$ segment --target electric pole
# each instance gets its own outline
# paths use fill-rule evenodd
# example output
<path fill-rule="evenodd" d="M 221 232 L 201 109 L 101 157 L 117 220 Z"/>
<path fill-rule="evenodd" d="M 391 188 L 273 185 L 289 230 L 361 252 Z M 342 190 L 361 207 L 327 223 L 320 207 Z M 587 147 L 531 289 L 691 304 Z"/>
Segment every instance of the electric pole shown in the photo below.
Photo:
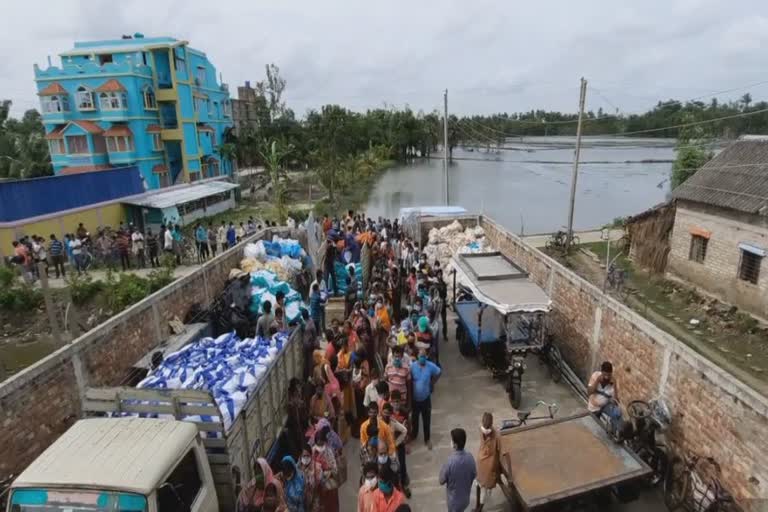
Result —
<path fill-rule="evenodd" d="M 581 80 L 579 110 L 576 137 L 576 143 L 570 197 L 570 204 L 567 229 L 566 251 L 570 249 L 573 235 L 573 223 L 576 192 L 581 143 L 582 120 L 584 111 L 586 95 L 587 82 L 582 76 Z"/>
<path fill-rule="evenodd" d="M 448 155 L 449 151 L 448 138 L 448 92 L 445 88 L 444 95 L 444 154 L 443 165 L 444 177 L 445 199 L 446 206 L 449 206 L 449 186 L 448 163 Z"/>

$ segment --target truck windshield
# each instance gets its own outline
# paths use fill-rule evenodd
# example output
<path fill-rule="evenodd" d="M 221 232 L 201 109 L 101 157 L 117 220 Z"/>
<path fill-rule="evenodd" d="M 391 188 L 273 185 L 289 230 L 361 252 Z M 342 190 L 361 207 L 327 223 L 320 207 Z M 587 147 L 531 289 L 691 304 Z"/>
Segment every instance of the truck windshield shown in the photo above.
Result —
<path fill-rule="evenodd" d="M 89 512 L 93 511 L 104 512 L 147 512 L 147 499 L 142 495 L 109 491 L 42 489 L 14 489 L 11 495 L 11 512 Z"/>

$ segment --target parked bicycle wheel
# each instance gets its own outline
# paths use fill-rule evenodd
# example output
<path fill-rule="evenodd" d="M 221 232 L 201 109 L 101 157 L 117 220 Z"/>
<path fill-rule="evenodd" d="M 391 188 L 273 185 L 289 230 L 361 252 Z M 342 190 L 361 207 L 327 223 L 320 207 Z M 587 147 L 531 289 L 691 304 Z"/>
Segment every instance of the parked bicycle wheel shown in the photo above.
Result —
<path fill-rule="evenodd" d="M 690 490 L 690 471 L 684 460 L 678 457 L 674 457 L 670 465 L 663 487 L 665 504 L 670 512 L 678 510 L 685 510 L 686 503 Z"/>

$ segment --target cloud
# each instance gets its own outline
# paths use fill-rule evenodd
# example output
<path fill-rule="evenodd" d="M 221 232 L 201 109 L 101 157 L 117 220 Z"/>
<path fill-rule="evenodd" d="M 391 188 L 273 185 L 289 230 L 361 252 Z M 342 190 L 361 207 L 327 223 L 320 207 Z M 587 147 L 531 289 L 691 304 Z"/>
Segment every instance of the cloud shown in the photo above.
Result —
<path fill-rule="evenodd" d="M 737 7 L 724 0 L 694 0 L 627 2 L 553 0 L 533 3 L 484 0 L 357 2 L 350 0 L 286 0 L 282 2 L 175 0 L 137 0 L 126 3 L 100 0 L 46 3 L 44 14 L 35 2 L 9 2 L 4 8 L 5 29 L 0 35 L 0 46 L 6 49 L 0 75 L 0 97 L 14 99 L 14 115 L 37 105 L 31 65 L 70 48 L 76 40 L 118 38 L 123 34 L 168 35 L 188 40 L 192 46 L 206 52 L 233 91 L 242 81 L 262 79 L 265 63 L 276 62 L 288 83 L 285 98 L 298 115 L 329 102 L 360 109 L 379 107 L 385 103 L 428 111 L 442 107 L 442 90 L 448 87 L 451 111 L 459 113 L 513 112 L 535 109 L 576 110 L 579 78 L 584 75 L 600 94 L 588 95 L 589 108 L 613 110 L 612 104 L 627 112 L 644 110 L 661 99 L 686 98 L 765 80 L 763 50 L 768 44 L 768 5 L 758 0 L 746 0 Z M 748 91 L 757 99 L 765 97 L 768 86 Z"/>

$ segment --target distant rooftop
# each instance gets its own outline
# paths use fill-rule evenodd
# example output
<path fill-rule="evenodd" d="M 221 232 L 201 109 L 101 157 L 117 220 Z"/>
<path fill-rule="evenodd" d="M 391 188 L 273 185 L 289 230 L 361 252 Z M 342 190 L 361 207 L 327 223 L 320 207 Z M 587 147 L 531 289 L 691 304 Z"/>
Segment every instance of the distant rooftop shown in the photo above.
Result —
<path fill-rule="evenodd" d="M 75 42 L 74 48 L 59 54 L 63 56 L 86 55 L 93 53 L 130 53 L 142 50 L 148 47 L 173 47 L 187 42 L 170 37 L 145 37 L 141 34 L 135 34 L 129 37 L 111 40 L 85 41 Z"/>

